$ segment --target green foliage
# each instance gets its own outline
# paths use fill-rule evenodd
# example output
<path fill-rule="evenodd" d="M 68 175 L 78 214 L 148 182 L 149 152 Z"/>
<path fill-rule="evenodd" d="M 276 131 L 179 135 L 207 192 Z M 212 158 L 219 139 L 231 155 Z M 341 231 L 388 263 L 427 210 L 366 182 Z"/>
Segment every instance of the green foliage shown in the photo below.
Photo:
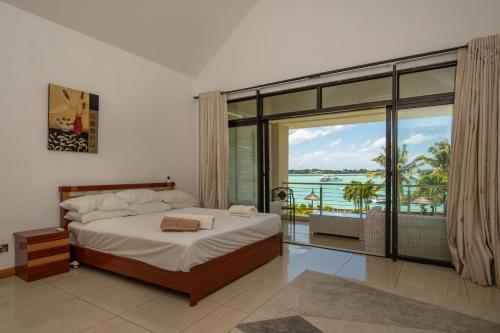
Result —
<path fill-rule="evenodd" d="M 398 159 L 397 168 L 399 177 L 398 188 L 400 205 L 408 205 L 414 199 L 421 196 L 425 197 L 437 204 L 446 204 L 447 189 L 442 186 L 447 185 L 448 181 L 450 157 L 450 145 L 447 139 L 434 143 L 428 150 L 430 156 L 421 155 L 409 162 L 407 145 L 402 145 L 398 153 Z M 371 161 L 376 162 L 381 168 L 385 169 L 386 163 L 385 148 L 383 148 L 381 153 Z M 368 172 L 368 176 L 385 179 L 385 171 L 374 171 Z M 415 185 L 419 185 L 413 193 L 407 185 Z M 435 208 L 432 204 L 432 214 Z M 402 187 L 407 186 L 405 191 Z"/>
<path fill-rule="evenodd" d="M 370 210 L 370 200 L 377 196 L 377 192 L 380 190 L 381 186 L 374 184 L 372 179 L 370 179 L 364 184 L 359 181 L 353 181 L 349 184 L 344 187 L 343 196 L 345 200 L 353 202 L 355 208 L 354 210 L 360 211 L 361 209 Z"/>
<path fill-rule="evenodd" d="M 450 157 L 450 145 L 447 139 L 445 139 L 436 143 L 427 150 L 431 155 L 430 157 L 422 155 L 415 158 L 419 160 L 427 167 L 420 171 L 420 175 L 417 184 L 420 185 L 417 192 L 417 196 L 424 196 L 434 202 L 432 206 L 432 213 L 434 213 L 436 203 L 437 204 L 446 204 L 447 190 L 443 185 L 447 185 L 448 181 Z"/>
<path fill-rule="evenodd" d="M 333 207 L 329 205 L 325 205 L 323 208 L 323 211 L 330 212 L 334 211 L 333 210 Z"/>
<path fill-rule="evenodd" d="M 308 207 L 308 205 L 302 203 L 302 204 L 295 205 L 296 212 L 295 210 L 295 212 L 297 216 L 308 216 L 312 211 L 312 209 Z"/>

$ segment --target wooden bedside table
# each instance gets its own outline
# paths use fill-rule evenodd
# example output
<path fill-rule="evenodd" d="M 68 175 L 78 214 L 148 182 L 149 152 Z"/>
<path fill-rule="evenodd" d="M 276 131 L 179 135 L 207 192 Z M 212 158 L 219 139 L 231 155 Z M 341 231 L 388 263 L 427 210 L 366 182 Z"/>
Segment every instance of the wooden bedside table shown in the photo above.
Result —
<path fill-rule="evenodd" d="M 15 247 L 16 275 L 29 282 L 42 278 L 69 271 L 69 261 L 70 257 L 69 250 L 69 234 L 68 230 L 58 231 L 54 228 L 47 228 L 14 233 L 15 239 Z"/>

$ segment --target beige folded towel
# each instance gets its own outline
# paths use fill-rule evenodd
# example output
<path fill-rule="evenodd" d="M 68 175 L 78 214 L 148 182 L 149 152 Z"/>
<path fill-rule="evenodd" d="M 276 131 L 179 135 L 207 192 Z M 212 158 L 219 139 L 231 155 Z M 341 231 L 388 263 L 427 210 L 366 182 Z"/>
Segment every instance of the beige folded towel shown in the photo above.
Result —
<path fill-rule="evenodd" d="M 229 210 L 232 215 L 234 215 L 242 217 L 252 217 L 256 215 L 257 211 L 256 207 L 252 206 L 238 205 L 232 205 Z"/>
<path fill-rule="evenodd" d="M 215 222 L 215 217 L 213 216 L 208 215 L 190 214 L 182 214 L 168 213 L 166 216 L 186 219 L 199 221 L 200 225 L 200 229 L 210 229 L 214 228 Z"/>
<path fill-rule="evenodd" d="M 198 231 L 200 228 L 200 222 L 196 220 L 167 216 L 165 216 L 162 220 L 160 227 L 162 231 Z"/>

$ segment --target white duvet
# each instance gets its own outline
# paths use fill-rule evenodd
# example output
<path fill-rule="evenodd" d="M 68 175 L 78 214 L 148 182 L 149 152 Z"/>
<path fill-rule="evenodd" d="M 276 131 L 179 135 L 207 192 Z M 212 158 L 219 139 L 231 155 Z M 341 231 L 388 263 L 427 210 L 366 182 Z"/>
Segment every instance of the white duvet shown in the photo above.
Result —
<path fill-rule="evenodd" d="M 161 232 L 160 227 L 161 219 L 169 212 L 116 218 L 96 221 L 85 224 L 74 222 L 69 223 L 69 229 L 72 233 L 72 243 L 96 250 L 141 261 L 166 270 L 189 272 L 190 268 L 234 251 L 245 246 L 276 234 L 281 231 L 281 222 L 278 215 L 259 213 L 255 216 L 250 218 L 233 216 L 226 210 L 194 208 L 173 209 L 176 214 L 200 214 L 211 215 L 215 217 L 215 227 L 210 230 L 202 230 L 195 232 Z"/>

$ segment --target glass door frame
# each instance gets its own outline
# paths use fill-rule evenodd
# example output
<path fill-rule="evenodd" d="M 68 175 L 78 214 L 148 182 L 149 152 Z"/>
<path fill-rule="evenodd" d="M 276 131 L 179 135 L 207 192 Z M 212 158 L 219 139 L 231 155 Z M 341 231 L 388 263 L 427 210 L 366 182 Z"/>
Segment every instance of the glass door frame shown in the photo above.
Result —
<path fill-rule="evenodd" d="M 397 172 L 393 172 L 397 166 L 397 149 L 398 121 L 398 110 L 420 107 L 453 104 L 454 100 L 454 92 L 414 97 L 400 98 L 399 91 L 399 77 L 405 74 L 421 72 L 429 70 L 456 66 L 457 61 L 449 61 L 406 69 L 397 69 L 397 63 L 393 65 L 392 71 L 350 79 L 305 86 L 297 88 L 283 90 L 270 93 L 261 94 L 260 90 L 255 90 L 255 95 L 229 100 L 228 103 L 250 100 L 257 100 L 256 117 L 228 120 L 229 127 L 257 125 L 257 164 L 258 209 L 262 212 L 269 212 L 269 201 L 270 197 L 269 184 L 269 120 L 287 119 L 304 116 L 320 115 L 385 107 L 386 109 L 386 225 L 385 256 L 394 260 L 401 259 L 423 263 L 447 266 L 451 264 L 428 259 L 400 256 L 398 254 L 398 239 L 397 235 L 398 227 L 397 219 L 398 199 L 398 186 L 393 186 L 397 181 Z M 322 103 L 322 88 L 337 85 L 366 81 L 385 77 L 392 77 L 392 99 L 379 101 L 323 108 Z M 317 104 L 315 109 L 289 112 L 280 114 L 264 115 L 263 110 L 263 99 L 267 97 L 302 91 L 316 88 L 317 94 Z"/>
<path fill-rule="evenodd" d="M 414 97 L 400 98 L 400 76 L 405 74 L 416 73 L 436 69 L 451 67 L 458 65 L 456 61 L 447 62 L 423 66 L 401 70 L 397 70 L 397 64 L 393 65 L 393 70 L 392 74 L 393 80 L 393 90 L 392 94 L 393 98 L 391 108 L 391 127 L 392 131 L 391 144 L 392 151 L 391 158 L 391 206 L 390 229 L 391 238 L 390 251 L 390 257 L 395 261 L 398 259 L 420 263 L 451 267 L 451 262 L 447 262 L 431 259 L 406 256 L 398 254 L 398 221 L 399 197 L 397 164 L 398 158 L 398 111 L 402 110 L 425 107 L 454 104 L 455 92 Z"/>

